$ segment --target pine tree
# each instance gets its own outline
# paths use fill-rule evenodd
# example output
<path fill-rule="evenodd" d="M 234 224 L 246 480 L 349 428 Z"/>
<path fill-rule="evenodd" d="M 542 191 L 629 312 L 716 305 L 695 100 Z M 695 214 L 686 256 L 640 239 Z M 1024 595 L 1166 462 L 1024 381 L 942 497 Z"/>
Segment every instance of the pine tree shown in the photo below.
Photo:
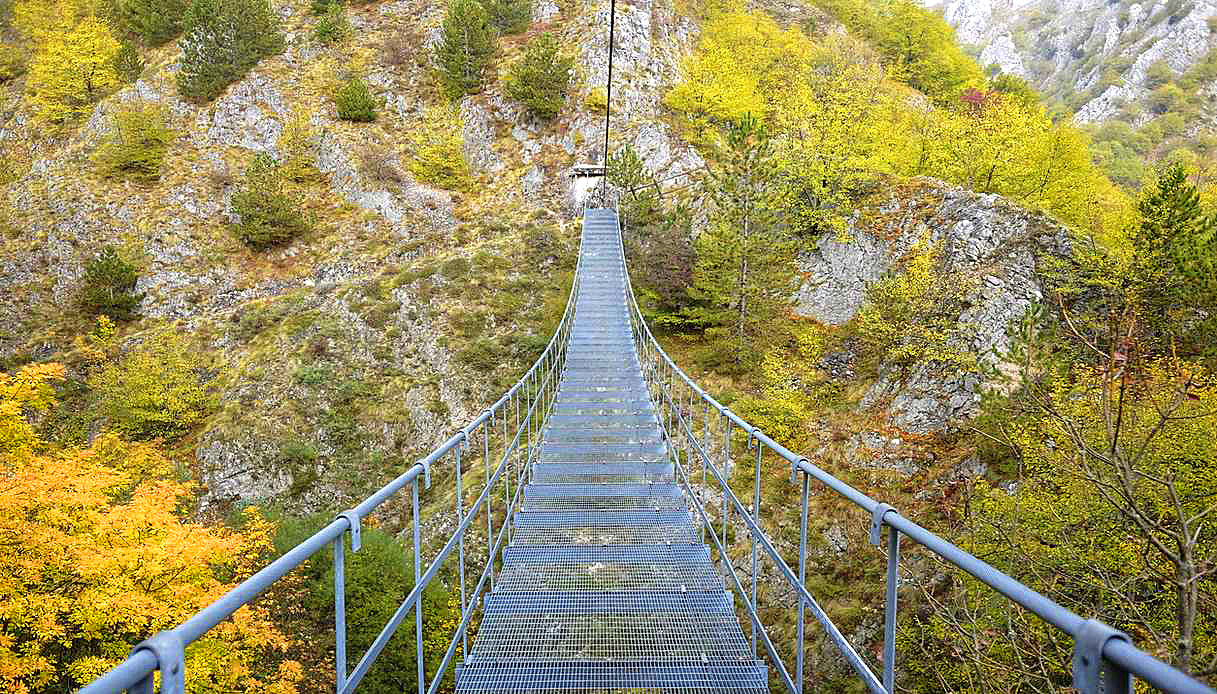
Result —
<path fill-rule="evenodd" d="M 478 0 L 452 0 L 442 25 L 442 40 L 437 49 L 437 60 L 446 92 L 453 100 L 479 91 L 482 85 L 484 73 L 495 50 L 495 33 L 489 21 L 489 16 Z"/>
<path fill-rule="evenodd" d="M 565 102 L 571 78 L 571 72 L 574 62 L 572 57 L 561 55 L 559 41 L 551 34 L 547 33 L 527 43 L 523 58 L 513 66 L 505 81 L 505 91 L 508 96 L 524 104 L 531 115 L 544 120 L 550 120 L 557 116 Z"/>
<path fill-rule="evenodd" d="M 126 34 L 138 36 L 140 40 L 151 46 L 159 46 L 171 40 L 180 34 L 183 28 L 183 21 L 190 3 L 186 0 L 109 0 L 105 5 L 105 11 L 112 24 Z"/>
<path fill-rule="evenodd" d="M 197 103 L 210 101 L 220 94 L 225 87 L 244 76 L 263 58 L 281 52 L 284 47 L 284 40 L 277 17 L 266 0 L 194 0 L 186 16 L 184 37 L 181 41 L 182 56 L 177 80 L 180 94 Z"/>
<path fill-rule="evenodd" d="M 1138 202 L 1140 221 L 1133 234 L 1135 253 L 1134 267 L 1130 280 L 1142 320 L 1153 333 L 1152 338 L 1170 341 L 1176 349 L 1178 340 L 1184 340 L 1191 347 L 1203 350 L 1211 349 L 1212 340 L 1206 338 L 1217 332 L 1217 216 L 1207 215 L 1202 207 L 1199 192 L 1181 165 L 1175 164 L 1164 169 Z"/>
<path fill-rule="evenodd" d="M 765 130 L 754 117 L 746 115 L 729 126 L 715 161 L 710 168 L 709 191 L 714 210 L 711 224 L 696 240 L 697 257 L 692 295 L 703 302 L 706 322 L 727 329 L 734 363 L 739 366 L 751 361 L 762 351 L 756 347 L 769 341 L 779 330 L 797 285 L 794 261 L 795 246 L 779 223 L 780 188 L 775 172 L 773 146 Z"/>
<path fill-rule="evenodd" d="M 533 0 L 485 0 L 484 7 L 488 14 L 491 25 L 501 34 L 514 34 L 524 31 L 531 23 L 533 7 Z"/>
<path fill-rule="evenodd" d="M 134 317 L 136 310 L 143 296 L 135 292 L 138 276 L 137 269 L 122 258 L 113 246 L 106 246 L 95 259 L 86 264 L 82 281 L 81 296 L 81 304 L 84 309 L 94 315 L 104 315 L 114 320 L 125 321 Z"/>

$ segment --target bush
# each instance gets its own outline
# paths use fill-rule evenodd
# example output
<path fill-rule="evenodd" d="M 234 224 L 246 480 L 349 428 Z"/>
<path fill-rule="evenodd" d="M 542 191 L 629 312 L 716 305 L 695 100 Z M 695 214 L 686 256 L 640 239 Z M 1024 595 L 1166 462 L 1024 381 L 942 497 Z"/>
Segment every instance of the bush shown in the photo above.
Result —
<path fill-rule="evenodd" d="M 365 81 L 355 77 L 340 89 L 335 98 L 339 118 L 346 121 L 357 122 L 372 122 L 376 120 L 379 105 L 378 101 L 372 94 Z"/>
<path fill-rule="evenodd" d="M 231 226 L 232 233 L 246 245 L 259 250 L 288 242 L 308 232 L 312 226 L 299 209 L 298 201 L 287 192 L 285 182 L 277 164 L 267 154 L 258 154 L 247 169 L 240 189 L 232 197 L 232 207 L 240 219 Z"/>
<path fill-rule="evenodd" d="M 418 34 L 404 32 L 391 35 L 384 40 L 381 47 L 382 58 L 384 63 L 393 67 L 402 67 L 410 63 L 418 61 L 420 57 L 416 48 L 422 44 L 422 39 Z"/>
<path fill-rule="evenodd" d="M 514 65 L 505 80 L 505 92 L 512 98 L 522 103 L 533 116 L 546 120 L 556 117 L 564 105 L 571 78 L 571 72 L 574 62 L 573 58 L 561 55 L 559 43 L 554 36 L 547 33 L 529 42 L 522 59 Z"/>
<path fill-rule="evenodd" d="M 1186 101 L 1186 96 L 1180 88 L 1173 84 L 1165 84 L 1153 90 L 1149 97 L 1149 105 L 1152 112 L 1156 114 L 1163 114 L 1180 109 Z"/>
<path fill-rule="evenodd" d="M 121 109 L 113 115 L 113 131 L 103 139 L 93 158 L 100 174 L 108 178 L 132 180 L 144 183 L 152 183 L 159 180 L 166 151 L 174 136 L 172 131 L 165 125 L 162 108 L 150 105 L 138 105 Z"/>
<path fill-rule="evenodd" d="M 319 133 L 304 107 L 293 107 L 280 135 L 277 145 L 281 156 L 279 171 L 284 180 L 295 183 L 318 182 L 324 178 L 316 167 Z"/>
<path fill-rule="evenodd" d="M 501 34 L 513 34 L 521 32 L 528 28 L 531 23 L 533 7 L 533 0 L 485 0 L 484 5 L 491 24 Z"/>
<path fill-rule="evenodd" d="M 81 304 L 83 309 L 93 315 L 104 315 L 116 321 L 131 320 L 143 296 L 134 292 L 138 276 L 135 266 L 125 261 L 113 246 L 105 246 L 97 257 L 85 264 L 81 290 Z"/>
<path fill-rule="evenodd" d="M 129 438 L 140 440 L 180 438 L 203 419 L 212 408 L 214 403 L 199 375 L 202 367 L 195 351 L 181 335 L 167 329 L 156 332 L 120 360 L 108 364 L 90 379 L 90 384 L 99 396 L 100 409 L 114 428 Z"/>
<path fill-rule="evenodd" d="M 193 0 L 185 20 L 185 35 L 180 42 L 182 53 L 177 81 L 181 96 L 197 103 L 210 101 L 220 94 L 225 87 L 243 77 L 263 58 L 281 52 L 285 45 L 277 17 L 266 0 Z"/>
<path fill-rule="evenodd" d="M 3 43 L 0 47 L 0 83 L 6 83 L 24 74 L 27 69 L 27 55 L 24 49 L 18 45 Z"/>
<path fill-rule="evenodd" d="M 411 156 L 407 161 L 407 168 L 418 180 L 450 190 L 461 190 L 470 186 L 470 172 L 464 149 L 462 121 L 458 112 L 452 107 L 432 107 L 427 110 L 421 127 L 413 129 L 410 135 Z"/>
<path fill-rule="evenodd" d="M 332 45 L 346 38 L 351 30 L 343 8 L 338 2 L 331 2 L 327 6 L 313 32 L 316 39 L 321 43 L 327 45 Z"/>
<path fill-rule="evenodd" d="M 370 180 L 385 183 L 402 183 L 403 176 L 396 163 L 396 158 L 392 150 L 386 146 L 370 143 L 365 145 L 357 151 L 356 155 L 361 173 Z"/>
<path fill-rule="evenodd" d="M 495 34 L 487 12 L 477 0 L 452 0 L 442 25 L 441 41 L 437 49 L 437 59 L 444 88 L 450 98 L 455 99 L 480 91 L 484 73 L 495 50 Z"/>
<path fill-rule="evenodd" d="M 128 42 L 124 41 L 114 59 L 114 69 L 122 83 L 132 83 L 138 80 L 146 66 L 144 61 L 135 46 Z"/>
<path fill-rule="evenodd" d="M 189 5 L 189 0 L 108 0 L 104 9 L 112 25 L 124 34 L 135 36 L 148 45 L 157 46 L 164 44 L 176 37 L 182 32 L 184 19 Z"/>
<path fill-rule="evenodd" d="M 362 548 L 353 553 L 348 542 L 346 549 L 345 580 L 349 658 L 356 659 L 365 652 L 414 585 L 412 556 L 390 532 L 365 525 L 362 532 Z M 400 694 L 416 684 L 415 653 L 415 632 L 412 615 L 400 626 L 360 685 L 360 690 L 375 694 Z M 434 676 L 460 621 L 459 593 L 454 594 L 452 587 L 435 580 L 423 592 L 421 598 L 424 623 L 424 659 L 429 675 Z M 316 620 L 316 633 L 333 628 L 332 619 L 335 599 L 332 545 L 328 545 L 304 564 L 299 573 L 305 578 L 307 589 L 302 612 Z M 330 516 L 318 515 L 302 519 L 285 517 L 280 520 L 274 541 L 276 553 L 281 554 L 305 540 L 331 520 Z M 354 662 L 348 662 L 348 672 L 353 668 Z M 446 678 L 451 679 L 452 666 Z"/>

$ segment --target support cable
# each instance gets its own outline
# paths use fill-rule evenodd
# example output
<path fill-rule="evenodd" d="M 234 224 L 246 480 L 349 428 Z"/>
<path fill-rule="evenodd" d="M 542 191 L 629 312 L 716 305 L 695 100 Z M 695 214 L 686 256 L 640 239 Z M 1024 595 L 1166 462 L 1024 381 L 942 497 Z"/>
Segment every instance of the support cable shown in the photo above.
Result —
<path fill-rule="evenodd" d="M 615 35 L 615 0 L 610 0 L 610 27 L 608 47 L 608 73 L 606 87 L 605 125 L 603 159 L 604 167 L 602 179 L 602 205 L 608 207 L 607 190 L 609 146 L 609 129 L 611 109 L 611 103 L 613 76 L 613 59 Z"/>

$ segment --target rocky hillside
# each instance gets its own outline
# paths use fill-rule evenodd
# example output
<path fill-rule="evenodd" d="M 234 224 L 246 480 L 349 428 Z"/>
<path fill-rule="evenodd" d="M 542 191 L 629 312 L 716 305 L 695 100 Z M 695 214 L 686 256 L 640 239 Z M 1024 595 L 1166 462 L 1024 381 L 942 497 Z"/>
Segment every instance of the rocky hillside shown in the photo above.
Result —
<path fill-rule="evenodd" d="M 940 9 L 949 23 L 955 27 L 960 41 L 977 49 L 981 66 L 995 66 L 1003 72 L 1026 78 L 1045 93 L 1062 99 L 1076 112 L 1079 122 L 1098 123 L 1116 117 L 1125 106 L 1145 102 L 1151 91 L 1162 82 L 1163 75 L 1155 75 L 1152 68 L 1161 63 L 1175 76 L 1181 76 L 1205 60 L 1214 45 L 1214 21 L 1217 4 L 1190 0 L 1163 0 L 1159 2 L 1109 2 L 1093 0 L 949 0 L 926 4 Z"/>
<path fill-rule="evenodd" d="M 19 80 L 7 86 L 9 120 L 0 137 L 11 151 L 27 139 L 38 143 L 21 173 L 2 189 L 9 227 L 0 256 L 0 348 L 9 364 L 63 354 L 92 325 L 77 307 L 84 265 L 110 243 L 138 261 L 139 320 L 122 332 L 132 345 L 147 331 L 172 322 L 206 358 L 220 402 L 190 445 L 208 502 L 275 498 L 304 509 L 344 505 L 373 488 L 489 403 L 544 343 L 554 310 L 560 310 L 577 237 L 567 173 L 575 163 L 598 160 L 603 138 L 603 85 L 606 77 L 607 9 L 596 3 L 536 4 L 530 30 L 501 40 L 499 67 L 509 65 L 527 37 L 553 31 L 576 57 L 577 83 L 562 114 L 551 124 L 532 120 L 492 78 L 483 93 L 461 100 L 448 122 L 457 124 L 470 179 L 453 191 L 426 180 L 410 164 L 418 145 L 410 134 L 443 128 L 443 101 L 437 98 L 430 55 L 445 8 L 408 0 L 348 10 L 353 38 L 328 47 L 316 39 L 308 2 L 277 3 L 287 36 L 286 51 L 263 62 L 213 102 L 200 106 L 179 99 L 174 82 L 178 50 L 172 43 L 151 55 L 140 80 L 101 102 L 79 127 L 43 136 L 34 123 Z M 697 26 L 660 0 L 619 7 L 616 93 L 617 141 L 631 141 L 655 171 L 680 170 L 701 163 L 654 115 Z M 258 152 L 283 160 L 299 149 L 318 174 L 302 187 L 302 204 L 317 221 L 312 233 L 287 247 L 250 251 L 226 231 L 240 174 Z M 159 183 L 115 183 L 94 174 L 90 158 L 112 126 L 111 113 L 132 102 L 162 106 L 174 135 Z M 355 75 L 363 75 L 384 105 L 375 124 L 354 124 L 338 119 L 332 97 L 338 83 Z"/>
<path fill-rule="evenodd" d="M 179 49 L 173 42 L 151 54 L 140 79 L 100 102 L 80 126 L 48 134 L 37 130 L 19 80 L 8 85 L 9 125 L 0 135 L 11 146 L 27 137 L 38 142 L 24 170 L 2 189 L 10 226 L 0 263 L 0 347 L 9 363 L 65 357 L 93 324 L 77 307 L 84 265 L 109 244 L 138 260 L 139 319 L 119 331 L 124 352 L 167 324 L 187 337 L 218 403 L 179 447 L 185 465 L 201 483 L 205 508 L 270 500 L 300 512 L 347 505 L 382 484 L 493 400 L 536 354 L 562 304 L 578 231 L 569 171 L 577 163 L 600 160 L 603 88 L 607 74 L 607 6 L 597 2 L 537 3 L 528 31 L 500 38 L 495 73 L 482 91 L 448 109 L 436 86 L 433 56 L 444 8 L 407 0 L 348 9 L 353 37 L 329 46 L 316 38 L 317 17 L 304 0 L 276 4 L 285 29 L 287 47 L 204 106 L 181 100 L 174 89 Z M 940 273 L 960 278 L 965 291 L 943 317 L 954 349 L 981 355 L 985 367 L 997 366 L 1009 343 L 1005 330 L 1040 296 L 1035 257 L 1067 248 L 1063 229 L 994 195 L 978 195 L 926 179 L 875 196 L 852 217 L 848 234 L 825 236 L 804 260 L 797 312 L 830 327 L 849 323 L 866 301 L 868 286 L 899 273 L 924 242 L 940 246 Z M 704 163 L 696 149 L 676 134 L 663 101 L 700 33 L 696 14 L 667 0 L 639 0 L 617 8 L 613 147 L 631 146 L 656 178 L 696 170 Z M 881 362 L 859 370 L 847 345 L 831 371 L 860 417 L 842 424 L 856 442 L 881 429 L 893 440 L 953 431 L 976 412 L 984 379 Z M 258 252 L 242 245 L 228 230 L 241 173 L 259 152 L 283 160 L 300 156 L 315 173 L 300 186 L 301 204 L 317 222 L 312 232 L 289 245 Z M 173 133 L 164 174 L 156 184 L 116 183 L 95 173 L 91 158 L 112 127 L 112 113 L 133 102 L 161 106 Z M 575 59 L 576 80 L 558 118 L 538 121 L 504 93 L 502 78 L 530 37 L 551 31 Z M 455 127 L 468 172 L 462 185 L 443 185 L 415 165 L 423 140 Z M 361 124 L 339 120 L 332 95 L 343 81 L 362 74 L 383 106 L 375 123 Z M 792 5 L 774 15 L 792 23 L 816 20 L 822 33 L 834 33 L 823 11 Z M 105 426 L 85 398 L 78 437 Z M 915 459 L 883 438 L 885 457 Z M 870 460 L 865 446 L 846 455 L 846 464 Z"/>

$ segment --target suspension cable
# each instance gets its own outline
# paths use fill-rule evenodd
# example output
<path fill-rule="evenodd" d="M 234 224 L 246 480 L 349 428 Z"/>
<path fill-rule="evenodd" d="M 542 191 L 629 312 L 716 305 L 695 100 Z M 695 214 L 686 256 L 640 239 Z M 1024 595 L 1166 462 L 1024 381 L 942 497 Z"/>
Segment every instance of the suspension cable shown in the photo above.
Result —
<path fill-rule="evenodd" d="M 607 192 L 609 146 L 609 131 L 613 75 L 613 59 L 615 35 L 615 0 L 610 0 L 610 27 L 608 47 L 608 72 L 606 88 L 605 125 L 603 157 L 604 167 L 602 179 L 602 203 L 608 207 Z"/>

